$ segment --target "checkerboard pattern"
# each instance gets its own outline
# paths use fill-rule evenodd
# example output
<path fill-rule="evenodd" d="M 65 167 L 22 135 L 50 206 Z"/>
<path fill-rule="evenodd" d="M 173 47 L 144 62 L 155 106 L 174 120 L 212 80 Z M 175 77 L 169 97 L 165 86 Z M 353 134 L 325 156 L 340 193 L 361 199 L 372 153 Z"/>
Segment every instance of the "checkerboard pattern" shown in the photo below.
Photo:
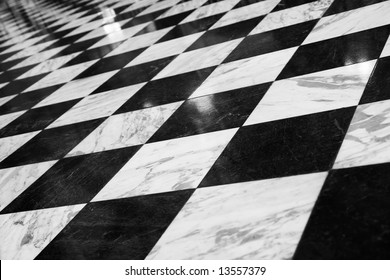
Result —
<path fill-rule="evenodd" d="M 0 10 L 0 259 L 390 259 L 390 1 L 371 0 L 99 0 L 14 0 L 3 3 Z"/>

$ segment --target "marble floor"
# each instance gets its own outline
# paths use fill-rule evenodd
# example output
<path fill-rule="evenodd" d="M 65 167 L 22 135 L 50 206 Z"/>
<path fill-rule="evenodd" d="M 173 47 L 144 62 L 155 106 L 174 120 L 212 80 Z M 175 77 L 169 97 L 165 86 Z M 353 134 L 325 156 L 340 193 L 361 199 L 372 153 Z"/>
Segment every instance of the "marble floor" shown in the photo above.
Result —
<path fill-rule="evenodd" d="M 0 259 L 390 259 L 390 0 L 19 0 L 8 0 L 0 4 Z"/>

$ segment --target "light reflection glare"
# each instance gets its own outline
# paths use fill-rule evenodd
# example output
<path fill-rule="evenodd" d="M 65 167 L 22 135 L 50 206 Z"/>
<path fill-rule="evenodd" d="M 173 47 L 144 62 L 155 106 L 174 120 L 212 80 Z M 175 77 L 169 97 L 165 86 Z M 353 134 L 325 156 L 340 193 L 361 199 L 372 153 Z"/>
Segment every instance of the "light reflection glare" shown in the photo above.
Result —
<path fill-rule="evenodd" d="M 373 69 L 372 66 L 372 64 L 368 61 L 364 63 L 359 63 L 359 69 L 358 67 L 359 74 L 366 75 L 370 75 Z"/>
<path fill-rule="evenodd" d="M 103 24 L 111 23 L 115 22 L 114 17 L 115 19 L 116 14 L 114 10 L 109 8 L 104 8 L 106 9 L 102 9 L 100 14 L 102 15 L 103 19 Z"/>

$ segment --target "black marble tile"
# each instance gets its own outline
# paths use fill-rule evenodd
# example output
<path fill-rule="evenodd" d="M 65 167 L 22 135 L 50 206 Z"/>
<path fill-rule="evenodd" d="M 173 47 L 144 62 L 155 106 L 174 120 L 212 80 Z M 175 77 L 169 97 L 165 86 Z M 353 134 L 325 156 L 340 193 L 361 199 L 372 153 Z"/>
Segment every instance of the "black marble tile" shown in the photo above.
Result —
<path fill-rule="evenodd" d="M 75 43 L 72 44 L 64 49 L 54 56 L 52 58 L 60 57 L 61 56 L 68 55 L 73 53 L 86 51 L 87 49 L 105 37 L 106 36 L 100 36 L 91 39 L 85 40 Z"/>
<path fill-rule="evenodd" d="M 244 37 L 250 33 L 258 24 L 265 16 L 262 16 L 229 25 L 214 29 L 210 30 L 205 33 L 185 51 L 189 51 L 212 45 L 217 44 Z"/>
<path fill-rule="evenodd" d="M 136 34 L 135 36 L 163 29 L 168 27 L 173 26 L 178 24 L 183 20 L 190 14 L 194 11 L 192 10 L 166 17 L 161 19 L 156 20 L 152 22 L 143 29 Z"/>
<path fill-rule="evenodd" d="M 35 45 L 36 45 L 47 42 L 53 41 L 53 44 L 48 47 L 52 48 L 60 46 L 64 46 L 70 44 L 74 42 L 86 34 L 87 33 L 77 34 L 73 37 L 73 36 L 64 37 L 76 29 L 78 27 L 73 27 L 75 28 L 71 28 L 64 30 L 60 31 L 56 31 L 52 33 L 50 33 L 45 37 L 41 40 L 34 44 Z M 55 43 L 58 43 L 57 46 Z"/>
<path fill-rule="evenodd" d="M 24 67 L 18 68 L 11 70 L 9 70 L 5 72 L 0 75 L 0 83 L 4 83 L 9 82 L 14 80 L 28 71 L 36 66 L 37 66 L 37 64 L 33 64 L 33 65 L 26 66 Z"/>
<path fill-rule="evenodd" d="M 136 57 L 146 49 L 144 47 L 143 49 L 139 49 L 116 55 L 104 58 L 100 60 L 88 68 L 75 78 L 76 79 L 84 78 L 111 71 L 115 70 L 119 70 L 125 66 Z"/>
<path fill-rule="evenodd" d="M 354 113 L 355 107 L 343 109 L 275 121 L 242 127 L 233 138 L 200 184 L 201 187 L 288 176 L 324 171 L 331 169 L 348 127 Z"/>
<path fill-rule="evenodd" d="M 1 106 L 0 107 L 0 115 L 2 115 L 29 109 L 31 108 L 62 86 L 63 84 L 57 85 L 32 91 L 17 95 L 17 96 Z"/>
<path fill-rule="evenodd" d="M 266 1 L 268 0 L 242 0 L 240 1 L 235 5 L 233 9 L 235 9 L 239 8 L 253 4 L 260 2 Z"/>
<path fill-rule="evenodd" d="M 390 57 L 386 57 L 378 60 L 374 70 L 367 84 L 359 104 L 364 104 L 379 101 L 386 100 L 390 99 Z"/>
<path fill-rule="evenodd" d="M 225 0 L 208 0 L 201 6 L 205 6 L 219 2 L 223 1 Z"/>
<path fill-rule="evenodd" d="M 386 0 L 356 0 L 352 1 L 346 0 L 335 0 L 332 4 L 328 9 L 324 15 L 325 16 L 336 14 L 355 9 L 369 5 L 385 1 Z"/>
<path fill-rule="evenodd" d="M 97 59 L 100 59 L 124 42 L 124 41 L 114 43 L 95 48 L 83 51 L 83 52 L 76 57 L 71 60 L 61 67 L 66 67 L 78 64 Z"/>
<path fill-rule="evenodd" d="M 53 240 L 35 259 L 144 259 L 148 254 L 169 225 L 193 193 L 193 190 L 180 191 L 106 201 L 90 203 L 83 209 L 79 213 Z"/>
<path fill-rule="evenodd" d="M 17 134 L 21 134 L 34 131 L 42 130 L 67 111 L 77 103 L 81 99 L 77 99 L 66 102 L 51 105 L 37 108 L 29 110 L 10 123 L 4 127 L 0 129 L 0 137 L 5 137 L 12 136 Z"/>
<path fill-rule="evenodd" d="M 370 259 L 390 259 L 390 208 L 389 204 L 390 198 L 390 163 L 378 165 L 372 165 L 331 171 L 321 191 L 294 255 L 294 259 L 361 259 L 365 260 Z"/>
<path fill-rule="evenodd" d="M 0 97 L 3 97 L 18 94 L 22 92 L 40 80 L 48 74 L 49 73 L 45 73 L 45 74 L 38 75 L 22 79 L 15 80 L 10 82 L 5 86 L 1 88 L 0 93 Z"/>
<path fill-rule="evenodd" d="M 205 96 L 187 100 L 180 107 L 157 131 L 148 142 L 153 142 L 182 137 L 242 126 L 248 117 L 267 91 L 271 84 L 263 84 L 229 91 Z"/>
<path fill-rule="evenodd" d="M 2 54 L 1 53 L 0 51 L 0 62 L 2 62 L 7 59 L 19 52 L 20 52 L 19 50 L 17 51 L 10 52 Z"/>
<path fill-rule="evenodd" d="M 122 29 L 128 28 L 134 26 L 151 21 L 155 20 L 158 17 L 168 10 L 167 8 L 165 9 L 159 10 L 151 13 L 140 16 L 138 16 L 132 19 L 128 22 L 122 26 Z M 147 8 L 148 7 L 144 7 L 141 11 Z M 141 9 L 137 9 L 138 12 Z"/>
<path fill-rule="evenodd" d="M 172 56 L 150 62 L 137 65 L 121 69 L 121 70 L 112 77 L 93 92 L 92 94 L 111 90 L 135 84 L 146 82 L 152 79 L 156 75 L 177 56 Z"/>
<path fill-rule="evenodd" d="M 301 45 L 282 71 L 277 79 L 283 79 L 310 73 L 348 65 L 359 63 L 378 58 L 382 51 L 390 32 L 390 25 L 339 37 L 302 46 Z"/>
<path fill-rule="evenodd" d="M 255 56 L 277 51 L 300 45 L 314 27 L 318 20 L 314 20 L 306 22 L 258 34 L 247 36 L 228 56 L 225 60 L 224 63 Z"/>
<path fill-rule="evenodd" d="M 54 33 L 55 39 L 59 39 L 55 41 L 53 41 L 53 43 L 44 50 L 43 51 L 63 46 L 71 45 L 75 43 L 76 41 L 84 36 L 90 32 L 91 31 L 86 31 L 88 32 L 85 32 L 69 36 L 65 37 L 62 36 L 64 36 L 61 32 L 61 35 Z M 76 28 L 72 28 L 69 33 L 75 29 Z"/>
<path fill-rule="evenodd" d="M 274 12 L 290 8 L 305 4 L 310 3 L 315 1 L 311 0 L 281 0 L 278 4 L 278 5 L 271 11 Z"/>
<path fill-rule="evenodd" d="M 185 36 L 200 32 L 206 30 L 217 22 L 225 13 L 221 13 L 219 14 L 203 18 L 193 21 L 188 22 L 178 25 L 175 27 L 160 39 L 157 43 L 158 43 Z"/>
<path fill-rule="evenodd" d="M 54 165 L 27 189 L 0 212 L 1 214 L 25 211 L 84 203 L 88 203 L 107 183 L 139 149 L 140 145 L 125 148 L 105 151 L 96 153 L 61 159 Z"/>
<path fill-rule="evenodd" d="M 135 16 L 141 12 L 141 11 L 137 9 L 135 12 L 135 10 L 126 12 L 125 13 L 117 14 L 114 19 L 115 19 L 116 22 L 123 21 L 121 20 L 131 19 L 135 17 Z M 142 9 L 143 11 L 146 7 L 143 9 Z"/>
<path fill-rule="evenodd" d="M 18 59 L 17 59 L 6 62 L 4 62 L 0 63 L 0 71 L 6 71 L 15 66 L 26 59 L 26 57 Z"/>
<path fill-rule="evenodd" d="M 155 80 L 149 82 L 143 87 L 125 103 L 118 109 L 116 113 L 122 113 L 170 103 L 187 99 L 215 69 L 217 67 L 210 67 L 178 75 L 177 75 Z"/>
<path fill-rule="evenodd" d="M 115 13 L 116 14 L 118 15 L 119 14 L 123 11 L 128 8 L 132 5 L 133 5 L 133 3 L 131 4 L 127 4 L 117 7 L 113 9 Z"/>
<path fill-rule="evenodd" d="M 0 168 L 4 168 L 51 160 L 59 159 L 63 157 L 78 144 L 107 118 L 102 118 L 89 121 L 63 126 L 44 130 L 30 140 L 0 163 Z"/>

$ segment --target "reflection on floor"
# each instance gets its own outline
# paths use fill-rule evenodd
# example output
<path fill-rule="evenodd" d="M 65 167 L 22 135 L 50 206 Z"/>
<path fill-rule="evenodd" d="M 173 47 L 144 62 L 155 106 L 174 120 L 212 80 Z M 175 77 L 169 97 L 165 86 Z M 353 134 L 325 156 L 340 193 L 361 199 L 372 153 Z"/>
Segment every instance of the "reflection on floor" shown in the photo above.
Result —
<path fill-rule="evenodd" d="M 0 14 L 0 259 L 347 259 L 390 259 L 390 1 L 369 0 L 81 0 L 25 0 L 4 2 Z"/>

